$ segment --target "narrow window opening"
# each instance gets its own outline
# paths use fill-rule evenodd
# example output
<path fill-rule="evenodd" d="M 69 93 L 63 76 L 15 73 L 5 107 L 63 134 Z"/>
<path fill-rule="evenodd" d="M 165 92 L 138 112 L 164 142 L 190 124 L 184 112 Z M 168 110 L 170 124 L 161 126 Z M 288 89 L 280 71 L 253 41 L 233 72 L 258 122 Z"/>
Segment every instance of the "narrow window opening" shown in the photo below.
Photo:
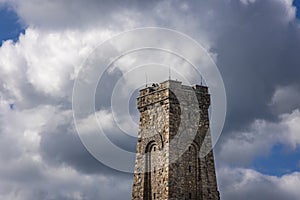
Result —
<path fill-rule="evenodd" d="M 189 172 L 191 172 L 191 166 L 189 166 Z"/>
<path fill-rule="evenodd" d="M 193 194 L 189 193 L 189 199 L 192 199 L 192 195 Z"/>

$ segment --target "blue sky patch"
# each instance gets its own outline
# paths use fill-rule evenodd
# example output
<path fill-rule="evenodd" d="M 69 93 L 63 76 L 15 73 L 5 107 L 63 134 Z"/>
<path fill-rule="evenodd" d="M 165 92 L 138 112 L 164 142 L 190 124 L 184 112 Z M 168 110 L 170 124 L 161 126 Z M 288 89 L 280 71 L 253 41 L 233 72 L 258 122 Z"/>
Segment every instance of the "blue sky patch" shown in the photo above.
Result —
<path fill-rule="evenodd" d="M 300 0 L 294 0 L 293 3 L 293 4 L 297 9 L 296 16 L 299 20 L 300 18 Z"/>
<path fill-rule="evenodd" d="M 10 109 L 13 110 L 14 110 L 14 104 L 12 103 L 10 104 L 9 105 Z"/>
<path fill-rule="evenodd" d="M 257 157 L 253 162 L 253 168 L 260 172 L 264 174 L 279 176 L 296 171 L 300 171 L 300 147 L 296 150 L 292 150 L 288 149 L 284 145 L 280 144 L 276 144 L 272 149 L 271 154 L 265 157 Z"/>
<path fill-rule="evenodd" d="M 2 46 L 2 41 L 8 40 L 10 39 L 14 41 L 15 43 L 18 39 L 19 35 L 25 31 L 24 26 L 22 26 L 16 13 L 11 9 L 7 6 L 1 6 L 0 4 L 0 39 L 1 43 L 0 43 Z"/>

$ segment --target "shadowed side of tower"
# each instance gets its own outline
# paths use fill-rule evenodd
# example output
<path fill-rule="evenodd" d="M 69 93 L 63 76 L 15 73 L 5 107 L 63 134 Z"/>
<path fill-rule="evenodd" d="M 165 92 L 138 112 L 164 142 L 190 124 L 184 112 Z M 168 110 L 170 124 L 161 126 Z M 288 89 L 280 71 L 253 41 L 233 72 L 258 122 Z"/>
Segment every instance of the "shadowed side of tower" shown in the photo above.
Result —
<path fill-rule="evenodd" d="M 208 93 L 208 88 L 204 86 L 186 86 L 177 81 L 169 80 L 164 82 L 142 89 L 137 100 L 137 106 L 140 112 L 140 122 L 138 136 L 137 151 L 133 184 L 132 199 L 136 200 L 169 199 L 192 199 L 215 200 L 220 200 L 216 179 L 213 152 L 211 149 L 211 141 L 209 129 L 209 124 L 208 109 L 210 105 L 210 96 Z"/>

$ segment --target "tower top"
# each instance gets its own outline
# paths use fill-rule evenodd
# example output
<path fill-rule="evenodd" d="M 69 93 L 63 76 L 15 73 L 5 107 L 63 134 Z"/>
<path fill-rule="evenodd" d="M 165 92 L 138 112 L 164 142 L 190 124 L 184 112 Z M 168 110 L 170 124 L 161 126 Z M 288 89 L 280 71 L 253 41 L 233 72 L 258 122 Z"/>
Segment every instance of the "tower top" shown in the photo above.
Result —
<path fill-rule="evenodd" d="M 209 100 L 208 87 L 199 85 L 194 85 L 190 86 L 186 85 L 183 85 L 181 81 L 173 80 L 167 80 L 160 83 L 161 84 L 155 83 L 152 84 L 152 85 L 145 88 L 141 89 L 138 97 L 137 98 L 137 108 L 140 109 L 145 108 L 143 107 L 171 98 L 170 94 L 175 91 L 179 91 L 183 92 L 187 95 L 193 93 L 200 96 L 208 96 L 207 101 L 209 105 Z"/>
<path fill-rule="evenodd" d="M 138 98 L 139 98 L 146 95 L 151 94 L 154 92 L 155 92 L 166 89 L 180 89 L 189 90 L 193 90 L 197 92 L 204 93 L 208 93 L 208 87 L 206 86 L 199 85 L 195 84 L 191 86 L 185 85 L 183 85 L 181 81 L 173 80 L 167 80 L 157 84 L 159 83 L 154 83 L 150 86 L 148 86 L 140 90 L 140 94 Z"/>

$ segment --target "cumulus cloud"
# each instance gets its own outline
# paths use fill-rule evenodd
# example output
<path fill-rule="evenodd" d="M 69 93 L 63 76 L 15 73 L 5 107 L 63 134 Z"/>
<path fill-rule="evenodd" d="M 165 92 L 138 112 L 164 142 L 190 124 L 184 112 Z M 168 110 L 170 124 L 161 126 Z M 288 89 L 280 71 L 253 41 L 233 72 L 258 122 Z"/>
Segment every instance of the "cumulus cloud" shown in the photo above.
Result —
<path fill-rule="evenodd" d="M 19 110 L 17 107 L 11 110 L 7 101 L 1 100 L 0 122 L 1 126 L 0 133 L 1 142 L 0 162 L 5 164 L 0 167 L 1 186 L 0 195 L 0 199 L 97 199 L 102 197 L 106 199 L 117 199 L 124 196 L 124 191 L 130 190 L 131 184 L 131 180 L 125 175 L 119 174 L 100 164 L 97 160 L 92 158 L 75 135 L 75 131 L 70 124 L 72 120 L 72 110 L 61 110 L 60 106 L 43 105 L 30 109 Z M 119 191 L 111 195 L 106 193 L 112 184 Z M 131 194 L 127 194 L 128 198 Z"/>
<path fill-rule="evenodd" d="M 57 127 L 59 123 L 66 120 L 66 115 L 70 115 L 70 112 L 64 111 L 65 112 L 60 112 L 58 107 L 51 106 L 47 105 L 39 106 L 35 108 L 23 110 L 13 109 L 15 110 L 8 109 L 7 110 L 8 106 L 4 100 L 1 104 L 1 109 L 0 118 L 2 143 L 1 148 L 3 148 L 1 152 L 3 154 L 1 158 L 13 159 L 15 154 L 15 156 L 21 156 L 24 152 L 28 157 L 29 155 L 34 159 L 39 157 L 38 151 L 40 140 L 40 133 L 45 129 L 49 130 L 53 130 Z M 51 120 L 51 125 L 47 123 Z"/>
<path fill-rule="evenodd" d="M 247 165 L 256 155 L 267 155 L 275 143 L 280 142 L 293 149 L 299 147 L 299 86 L 299 28 L 295 19 L 295 10 L 291 0 L 280 0 L 186 1 L 127 1 L 70 1 L 2 0 L 16 12 L 26 29 L 17 42 L 3 41 L 0 50 L 0 107 L 0 150 L 0 161 L 5 164 L 0 166 L 0 199 L 130 199 L 131 176 L 123 175 L 106 167 L 93 158 L 84 147 L 75 133 L 71 109 L 71 97 L 73 84 L 82 62 L 91 51 L 102 41 L 121 31 L 143 26 L 160 26 L 184 32 L 194 38 L 208 48 L 217 63 L 225 82 L 228 100 L 228 117 L 225 131 L 218 147 L 222 149 L 217 157 L 220 158 L 219 177 L 223 199 L 295 199 L 300 196 L 295 187 L 299 184 L 299 176 L 297 172 L 279 177 L 268 176 L 249 169 L 223 168 L 222 166 L 238 164 Z M 95 99 L 105 100 L 104 108 L 98 105 L 99 117 L 105 124 L 114 141 L 123 148 L 133 148 L 135 141 L 131 138 L 121 136 L 111 122 L 112 116 L 109 111 L 111 90 L 126 68 L 141 61 L 125 57 L 115 64 L 114 70 L 103 79 L 107 90 L 97 91 Z M 163 54 L 161 61 L 173 60 L 180 72 L 192 77 L 186 66 L 178 68 L 185 63 Z M 87 116 L 84 126 L 92 132 L 95 124 L 91 124 Z M 135 82 L 130 79 L 124 79 L 129 87 Z M 131 111 L 135 108 L 135 102 L 128 103 Z M 139 54 L 141 60 L 152 58 Z M 14 104 L 14 109 L 10 108 L 9 104 Z M 165 71 L 160 71 L 162 78 Z M 278 189 L 276 194 L 273 188 Z"/>
<path fill-rule="evenodd" d="M 273 146 L 278 143 L 283 144 L 289 147 L 290 149 L 295 150 L 300 146 L 300 134 L 299 136 L 300 128 L 300 113 L 299 108 L 290 113 L 283 114 L 279 116 L 279 122 L 272 122 L 264 120 L 255 120 L 251 125 L 248 130 L 241 132 L 237 132 L 233 133 L 234 137 L 228 140 L 222 145 L 219 157 L 227 161 L 228 163 L 233 164 L 245 165 L 250 164 L 255 156 L 267 156 L 270 152 Z"/>
<path fill-rule="evenodd" d="M 256 199 L 260 200 L 271 199 L 277 200 L 284 199 L 295 200 L 299 199 L 300 194 L 298 188 L 300 181 L 300 173 L 296 172 L 279 177 L 266 175 L 260 173 L 254 170 L 245 168 L 224 168 L 219 171 L 219 175 L 223 178 L 220 181 L 220 186 L 223 192 L 221 198 L 224 199 L 247 200 L 251 200 Z"/>
<path fill-rule="evenodd" d="M 46 166 L 42 163 L 35 163 L 31 161 L 29 162 L 22 162 L 16 163 L 16 167 L 11 168 L 15 176 L 15 180 L 13 176 L 1 177 L 0 190 L 0 198 L 3 199 L 63 199 L 77 200 L 88 199 L 95 200 L 100 198 L 113 200 L 114 199 L 130 198 L 130 194 L 126 193 L 131 188 L 130 183 L 132 182 L 121 178 L 116 179 L 107 177 L 102 175 L 85 175 L 76 171 L 69 167 L 63 166 L 56 168 Z M 115 192 L 111 192 L 112 187 L 114 188 Z M 14 190 L 10 190 L 13 184 Z M 39 177 L 36 177 L 38 173 Z M 25 175 L 28 177 L 23 177 Z"/>
<path fill-rule="evenodd" d="M 277 114 L 290 112 L 295 109 L 300 107 L 299 103 L 300 95 L 299 90 L 300 90 L 298 86 L 294 85 L 291 85 L 287 86 L 282 86 L 277 88 L 274 93 L 272 97 L 271 101 L 269 105 L 273 112 Z"/>
<path fill-rule="evenodd" d="M 243 4 L 248 5 L 255 2 L 257 0 L 240 0 Z"/>
<path fill-rule="evenodd" d="M 9 40 L 4 42 L 0 50 L 1 63 L 2 91 L 5 92 L 7 97 L 23 103 L 27 100 L 32 93 L 36 95 L 41 95 L 59 98 L 66 98 L 70 100 L 73 85 L 73 81 L 84 59 L 98 43 L 111 36 L 111 32 L 107 30 L 71 31 L 68 30 L 60 32 L 55 31 L 45 32 L 37 29 L 27 28 L 25 34 L 20 35 L 19 41 L 16 44 Z"/>

